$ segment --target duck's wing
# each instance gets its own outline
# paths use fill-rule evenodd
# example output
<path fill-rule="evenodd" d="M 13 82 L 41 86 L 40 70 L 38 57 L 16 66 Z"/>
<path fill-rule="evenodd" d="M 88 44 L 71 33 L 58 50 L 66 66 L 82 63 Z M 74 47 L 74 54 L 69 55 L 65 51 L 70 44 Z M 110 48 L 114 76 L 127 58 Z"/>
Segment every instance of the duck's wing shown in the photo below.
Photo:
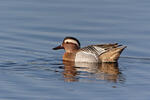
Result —
<path fill-rule="evenodd" d="M 116 48 L 122 45 L 118 45 L 118 43 L 115 43 L 113 44 L 104 44 L 96 45 L 92 45 L 79 49 L 82 51 L 86 53 L 93 54 L 97 55 L 98 56 L 105 52 L 106 52 L 111 49 Z"/>
<path fill-rule="evenodd" d="M 103 62 L 117 62 L 118 58 L 119 60 L 120 55 L 122 52 L 127 46 L 124 46 L 116 44 L 108 44 L 104 45 L 98 45 L 96 46 L 101 47 L 105 49 L 105 52 L 100 55 L 99 56 L 100 61 Z"/>
<path fill-rule="evenodd" d="M 123 45 L 118 45 L 118 43 L 111 44 L 109 43 L 110 44 L 105 44 L 93 45 L 91 46 L 94 46 L 102 48 L 106 50 L 107 49 L 116 48 L 120 46 L 121 46 Z"/>

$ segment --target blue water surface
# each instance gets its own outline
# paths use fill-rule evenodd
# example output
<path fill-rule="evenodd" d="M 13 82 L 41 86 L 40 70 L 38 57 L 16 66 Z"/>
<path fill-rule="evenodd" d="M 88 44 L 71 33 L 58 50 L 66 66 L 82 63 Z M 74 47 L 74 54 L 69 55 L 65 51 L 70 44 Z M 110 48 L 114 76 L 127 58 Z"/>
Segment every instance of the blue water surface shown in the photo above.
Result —
<path fill-rule="evenodd" d="M 150 46 L 149 42 L 150 38 L 150 21 L 150 1 L 146 0 L 1 0 L 0 3 L 0 72 L 0 100 L 150 100 L 150 74 L 149 72 L 150 68 Z M 93 44 L 108 43 L 119 43 L 127 46 L 121 57 L 116 65 L 83 65 L 86 66 L 94 66 L 92 67 L 76 67 L 62 61 L 63 50 L 57 51 L 53 51 L 52 48 L 60 44 L 65 36 L 72 36 L 77 38 L 80 40 L 82 47 Z"/>

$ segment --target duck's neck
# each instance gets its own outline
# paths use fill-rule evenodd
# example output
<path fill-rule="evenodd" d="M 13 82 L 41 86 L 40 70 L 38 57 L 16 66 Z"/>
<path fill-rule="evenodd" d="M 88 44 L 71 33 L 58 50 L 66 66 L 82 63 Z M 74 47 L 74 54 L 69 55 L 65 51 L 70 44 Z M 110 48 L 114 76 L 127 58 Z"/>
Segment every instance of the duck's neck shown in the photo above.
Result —
<path fill-rule="evenodd" d="M 74 61 L 75 59 L 76 53 L 77 51 L 73 52 L 70 52 L 72 53 L 66 52 L 64 53 L 63 58 L 64 61 Z"/>
<path fill-rule="evenodd" d="M 68 61 L 74 61 L 75 60 L 76 52 L 81 48 L 74 44 L 68 44 L 64 46 L 65 52 L 63 58 L 63 60 Z"/>

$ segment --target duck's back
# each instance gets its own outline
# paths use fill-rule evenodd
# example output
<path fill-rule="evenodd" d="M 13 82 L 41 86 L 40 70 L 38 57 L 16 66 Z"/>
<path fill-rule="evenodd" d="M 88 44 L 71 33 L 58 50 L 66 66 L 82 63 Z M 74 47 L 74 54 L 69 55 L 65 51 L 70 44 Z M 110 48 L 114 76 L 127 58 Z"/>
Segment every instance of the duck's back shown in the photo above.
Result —
<path fill-rule="evenodd" d="M 109 44 L 93 45 L 82 48 L 76 53 L 75 60 L 77 62 L 90 62 L 94 63 L 97 62 L 95 63 L 100 62 L 117 62 L 118 59 L 121 53 L 124 49 L 125 48 L 127 47 L 125 46 L 119 45 L 117 43 L 113 44 Z"/>

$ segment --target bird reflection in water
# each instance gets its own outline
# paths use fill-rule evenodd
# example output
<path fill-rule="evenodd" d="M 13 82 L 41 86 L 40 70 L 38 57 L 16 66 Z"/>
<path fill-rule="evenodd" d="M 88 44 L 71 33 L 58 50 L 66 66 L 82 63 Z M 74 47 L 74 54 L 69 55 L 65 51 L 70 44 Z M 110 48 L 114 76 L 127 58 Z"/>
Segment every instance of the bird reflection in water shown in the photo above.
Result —
<path fill-rule="evenodd" d="M 97 80 L 105 80 L 113 82 L 118 82 L 116 81 L 120 78 L 120 74 L 121 74 L 118 67 L 118 63 L 81 63 L 73 62 L 63 61 L 64 67 L 64 73 L 63 71 L 64 80 L 68 82 L 72 82 L 79 81 L 81 77 L 82 78 L 86 78 L 91 79 L 91 78 Z"/>
<path fill-rule="evenodd" d="M 63 74 L 65 79 L 64 80 L 68 82 L 71 82 L 78 81 L 77 77 L 76 77 L 78 72 L 77 72 L 74 62 L 63 61 L 64 66 L 64 70 Z"/>

